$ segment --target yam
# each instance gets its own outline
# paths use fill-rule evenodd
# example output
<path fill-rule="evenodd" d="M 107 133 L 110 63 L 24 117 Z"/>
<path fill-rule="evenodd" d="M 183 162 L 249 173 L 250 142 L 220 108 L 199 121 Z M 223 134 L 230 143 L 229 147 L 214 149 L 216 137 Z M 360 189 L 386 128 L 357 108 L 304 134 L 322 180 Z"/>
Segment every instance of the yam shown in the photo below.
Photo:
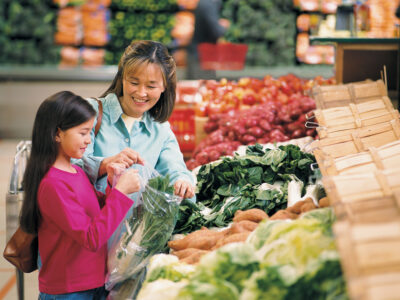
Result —
<path fill-rule="evenodd" d="M 207 247 L 205 244 L 206 244 L 208 240 L 217 239 L 223 236 L 224 232 L 220 232 L 212 231 L 206 228 L 201 229 L 193 232 L 189 234 L 183 238 L 179 240 L 170 241 L 168 242 L 168 246 L 172 249 L 178 251 L 178 250 L 182 250 L 187 248 L 191 248 L 190 243 L 191 244 L 195 243 L 197 247 L 192 247 L 192 248 L 196 248 L 201 249 L 197 246 Z M 208 242 L 209 243 L 211 244 L 213 242 Z M 200 244 L 202 243 L 206 243 L 204 244 Z"/>
<path fill-rule="evenodd" d="M 245 220 L 238 222 L 234 222 L 230 228 L 229 229 L 229 234 L 233 234 L 238 233 L 249 231 L 253 231 L 257 228 L 258 224 L 258 223 L 247 220 Z"/>
<path fill-rule="evenodd" d="M 235 216 L 234 214 L 233 222 L 239 222 L 245 220 L 246 220 L 258 223 L 267 218 L 268 218 L 268 216 L 263 210 L 254 208 L 244 211 L 240 210 L 236 211 Z"/>
<path fill-rule="evenodd" d="M 328 207 L 330 206 L 330 202 L 328 197 L 324 197 L 320 199 L 319 202 L 319 207 L 321 208 Z"/>
<path fill-rule="evenodd" d="M 300 201 L 296 202 L 293 206 L 289 207 L 286 209 L 287 211 L 292 213 L 299 214 L 301 213 L 301 208 L 306 202 L 302 200 L 303 201 Z"/>
<path fill-rule="evenodd" d="M 182 249 L 184 250 L 175 251 L 171 252 L 171 254 L 176 256 L 180 259 L 186 258 L 187 257 L 198 251 L 199 251 L 199 249 L 193 248 Z M 204 251 L 206 250 L 201 250 Z"/>
<path fill-rule="evenodd" d="M 297 219 L 298 215 L 290 212 L 286 210 L 279 210 L 269 219 L 272 220 L 276 220 L 293 219 Z"/>
<path fill-rule="evenodd" d="M 315 203 L 306 203 L 301 207 L 301 211 L 302 213 L 307 212 L 313 210 L 317 208 L 314 204 Z"/>
<path fill-rule="evenodd" d="M 180 262 L 183 262 L 189 264 L 194 264 L 198 263 L 203 255 L 209 252 L 210 251 L 196 249 L 197 251 L 192 253 L 192 254 L 180 260 Z"/>
<path fill-rule="evenodd" d="M 232 234 L 225 237 L 217 242 L 217 243 L 213 249 L 216 249 L 221 247 L 227 244 L 237 242 L 242 242 L 246 241 L 247 238 L 251 232 L 249 231 L 244 231 L 244 232 Z"/>

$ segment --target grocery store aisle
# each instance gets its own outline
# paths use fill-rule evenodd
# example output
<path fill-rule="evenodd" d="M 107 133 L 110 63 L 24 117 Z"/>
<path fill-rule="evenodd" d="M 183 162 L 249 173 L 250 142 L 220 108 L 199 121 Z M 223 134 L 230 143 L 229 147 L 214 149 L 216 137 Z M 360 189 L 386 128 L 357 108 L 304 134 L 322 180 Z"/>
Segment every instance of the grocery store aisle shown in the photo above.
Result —
<path fill-rule="evenodd" d="M 8 189 L 9 179 L 12 161 L 14 157 L 16 147 L 19 141 L 19 140 L 0 140 L 0 219 L 0 249 L 2 254 L 6 241 L 6 216 L 5 197 Z M 15 272 L 15 268 L 1 256 L 0 261 L 0 300 L 17 300 L 18 298 Z M 24 274 L 25 300 L 32 300 L 38 298 L 38 292 L 37 271 L 33 272 L 32 274 Z"/>

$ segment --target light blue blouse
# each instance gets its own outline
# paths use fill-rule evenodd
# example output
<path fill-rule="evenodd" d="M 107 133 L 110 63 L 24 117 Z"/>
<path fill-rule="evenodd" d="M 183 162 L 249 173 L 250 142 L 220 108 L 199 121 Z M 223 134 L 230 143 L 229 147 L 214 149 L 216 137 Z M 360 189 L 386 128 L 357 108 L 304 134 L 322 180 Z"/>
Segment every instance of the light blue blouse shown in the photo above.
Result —
<path fill-rule="evenodd" d="M 129 133 L 122 118 L 123 112 L 118 99 L 114 93 L 108 95 L 104 98 L 100 98 L 103 104 L 103 113 L 100 130 L 95 138 L 93 129 L 91 135 L 92 142 L 87 148 L 82 161 L 78 164 L 82 166 L 92 182 L 95 183 L 97 189 L 104 192 L 106 187 L 106 175 L 101 178 L 97 178 L 99 167 L 102 160 L 107 157 L 115 155 L 122 151 L 124 148 L 129 147 L 138 152 L 147 164 L 163 175 L 169 174 L 173 184 L 178 178 L 194 183 L 192 172 L 187 169 L 176 138 L 170 127 L 168 122 L 161 123 L 155 122 L 148 113 L 144 114 L 142 120 L 135 122 Z M 88 100 L 98 113 L 98 103 L 93 99 Z"/>

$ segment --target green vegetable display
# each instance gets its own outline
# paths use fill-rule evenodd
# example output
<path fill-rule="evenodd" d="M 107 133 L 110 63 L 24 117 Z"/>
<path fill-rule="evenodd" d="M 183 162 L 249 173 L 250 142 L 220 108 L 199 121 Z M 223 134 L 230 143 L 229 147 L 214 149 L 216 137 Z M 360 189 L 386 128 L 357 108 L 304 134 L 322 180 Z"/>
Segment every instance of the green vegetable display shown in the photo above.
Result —
<path fill-rule="evenodd" d="M 248 146 L 245 156 L 225 157 L 220 161 L 202 166 L 197 175 L 196 194 L 198 203 L 194 204 L 182 203 L 175 233 L 185 233 L 203 226 L 210 227 L 223 227 L 230 223 L 236 211 L 254 208 L 260 208 L 270 215 L 281 209 L 286 209 L 288 195 L 287 188 L 290 181 L 294 179 L 302 181 L 306 187 L 309 177 L 314 173 L 309 166 L 316 161 L 312 154 L 302 152 L 298 146 L 290 145 L 280 146 L 274 149 L 263 149 L 261 145 Z"/>
<path fill-rule="evenodd" d="M 246 59 L 246 65 L 251 66 L 264 66 L 293 65 L 295 61 L 295 37 L 296 29 L 295 14 L 292 0 L 254 0 L 249 1 L 225 0 L 223 6 L 222 16 L 230 20 L 231 25 L 225 35 L 225 37 L 228 41 L 247 44 L 249 47 Z"/>
<path fill-rule="evenodd" d="M 54 44 L 54 37 L 57 8 L 48 0 L 44 1 L 36 0 L 9 0 L 0 2 L 0 64 L 9 64 L 30 65 L 57 64 L 60 57 L 60 47 Z"/>
<path fill-rule="evenodd" d="M 331 225 L 334 220 L 332 208 L 325 208 L 304 214 L 302 218 L 292 221 L 281 220 L 277 221 L 263 220 L 245 243 L 233 243 L 224 246 L 203 256 L 198 265 L 184 276 L 171 275 L 167 270 L 172 266 L 177 269 L 176 257 L 172 255 L 164 255 L 161 259 L 165 262 L 160 264 L 159 258 L 149 264 L 149 271 L 142 289 L 138 295 L 137 300 L 155 299 L 156 295 L 166 295 L 163 299 L 174 300 L 196 300 L 200 299 L 233 300 L 255 300 L 272 299 L 282 300 L 329 299 L 348 300 L 346 288 L 340 264 L 339 256 L 335 248 Z M 189 266 L 182 262 L 182 266 Z"/>
<path fill-rule="evenodd" d="M 165 0 L 161 1 L 151 0 L 147 1 L 139 0 L 119 0 L 112 2 L 111 9 L 112 12 L 108 27 L 111 38 L 107 46 L 107 52 L 105 58 L 106 64 L 118 64 L 120 58 L 126 47 L 134 40 L 152 40 L 161 42 L 168 46 L 172 41 L 171 32 L 175 24 L 175 14 L 178 10 L 176 0 Z"/>

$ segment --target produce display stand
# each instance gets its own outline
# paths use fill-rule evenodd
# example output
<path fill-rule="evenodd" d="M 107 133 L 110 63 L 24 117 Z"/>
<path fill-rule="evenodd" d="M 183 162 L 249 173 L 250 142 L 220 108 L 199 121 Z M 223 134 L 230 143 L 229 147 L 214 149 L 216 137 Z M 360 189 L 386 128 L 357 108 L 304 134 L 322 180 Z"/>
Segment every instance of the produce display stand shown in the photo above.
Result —
<path fill-rule="evenodd" d="M 346 84 L 333 85 L 317 86 L 312 89 L 312 95 L 316 102 L 318 108 L 324 109 L 349 105 L 351 103 L 358 103 L 368 101 L 372 99 L 381 97 L 388 96 L 386 86 L 382 80 L 373 81 L 369 80 Z"/>
<path fill-rule="evenodd" d="M 399 113 L 393 109 L 387 97 L 383 95 L 377 100 L 364 102 L 354 96 L 354 85 L 340 85 L 337 93 L 334 88 L 324 91 L 324 99 L 340 99 L 346 90 L 351 101 L 344 106 L 326 109 L 323 101 L 318 101 L 315 114 L 322 136 L 320 140 L 313 142 L 314 154 L 321 172 L 323 184 L 335 212 L 337 220 L 333 226 L 336 242 L 338 248 L 350 298 L 371 300 L 394 299 L 400 294 L 400 205 L 400 148 Z M 378 96 L 371 88 L 370 94 L 365 93 L 364 97 L 369 100 Z"/>
<path fill-rule="evenodd" d="M 392 168 L 394 166 L 400 166 L 400 140 L 376 148 L 371 146 L 366 152 L 363 152 L 334 159 L 331 155 L 324 155 L 321 150 L 316 149 L 314 152 L 318 163 L 319 168 L 323 176 L 341 175 L 345 175 L 357 173 L 368 173 Z"/>
<path fill-rule="evenodd" d="M 377 124 L 366 128 L 356 129 L 350 133 L 345 133 L 341 135 L 326 138 L 314 141 L 310 146 L 314 149 L 319 149 L 335 158 L 357 153 L 367 151 L 369 147 L 378 147 L 400 139 L 400 123 L 399 119 L 394 119 L 388 122 Z"/>
<path fill-rule="evenodd" d="M 369 101 L 357 104 L 351 103 L 347 106 L 344 106 L 322 110 L 318 109 L 313 112 L 317 120 L 319 126 L 317 130 L 320 138 L 331 137 L 353 132 L 356 129 L 363 128 L 390 121 L 399 117 L 398 111 L 394 109 L 389 97 L 384 96 L 384 97 Z"/>

